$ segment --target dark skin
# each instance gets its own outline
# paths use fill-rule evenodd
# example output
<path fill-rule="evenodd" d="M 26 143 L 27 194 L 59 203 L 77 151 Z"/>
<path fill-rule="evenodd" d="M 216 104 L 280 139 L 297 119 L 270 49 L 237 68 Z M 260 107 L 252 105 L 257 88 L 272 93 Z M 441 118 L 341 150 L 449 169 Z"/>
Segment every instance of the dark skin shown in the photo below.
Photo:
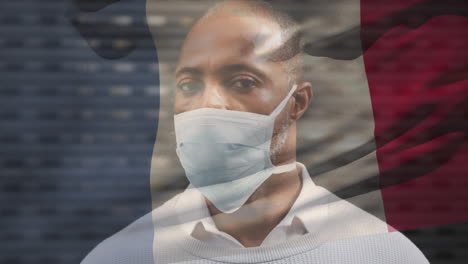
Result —
<path fill-rule="evenodd" d="M 175 74 L 175 91 L 174 110 L 176 114 L 201 108 L 215 108 L 250 112 L 269 115 L 285 97 L 292 87 L 283 63 L 272 61 L 265 55 L 265 44 L 260 47 L 255 42 L 259 35 L 273 37 L 282 31 L 277 23 L 264 14 L 258 15 L 240 16 L 234 12 L 242 3 L 233 3 L 211 15 L 203 18 L 192 28 L 184 43 Z M 206 200 L 209 211 L 218 229 L 231 235 L 246 247 L 259 246 L 269 233 L 284 217 L 292 206 L 300 191 L 302 184 L 298 169 L 287 173 L 274 174 L 265 181 L 239 210 L 229 214 L 219 211 L 210 201 Z M 285 108 L 276 119 L 272 143 L 273 147 L 277 142 L 278 132 L 285 119 L 289 121 L 286 140 L 274 162 L 275 165 L 287 164 L 296 161 L 296 122 L 306 111 L 312 99 L 311 83 L 297 81 L 297 90 L 289 100 Z"/>

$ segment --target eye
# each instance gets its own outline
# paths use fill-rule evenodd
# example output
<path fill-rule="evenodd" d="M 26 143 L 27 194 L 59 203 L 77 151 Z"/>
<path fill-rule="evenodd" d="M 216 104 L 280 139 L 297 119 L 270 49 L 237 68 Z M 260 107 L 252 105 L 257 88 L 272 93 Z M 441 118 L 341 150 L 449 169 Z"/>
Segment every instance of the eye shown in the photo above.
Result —
<path fill-rule="evenodd" d="M 186 81 L 179 83 L 176 87 L 184 93 L 189 94 L 195 93 L 203 88 L 203 83 L 199 81 Z"/>
<path fill-rule="evenodd" d="M 254 88 L 258 86 L 258 84 L 254 79 L 250 78 L 239 78 L 234 80 L 230 83 L 230 85 L 231 87 L 239 91 L 247 92 Z"/>

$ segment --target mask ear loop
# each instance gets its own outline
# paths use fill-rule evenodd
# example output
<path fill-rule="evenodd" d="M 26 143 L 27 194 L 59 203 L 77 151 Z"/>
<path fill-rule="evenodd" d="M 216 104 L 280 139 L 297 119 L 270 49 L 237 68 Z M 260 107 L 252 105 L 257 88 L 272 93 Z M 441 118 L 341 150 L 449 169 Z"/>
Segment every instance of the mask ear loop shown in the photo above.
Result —
<path fill-rule="evenodd" d="M 295 84 L 291 89 L 288 94 L 280 103 L 273 111 L 270 115 L 271 117 L 275 117 L 283 110 L 290 98 L 297 88 L 297 84 Z"/>

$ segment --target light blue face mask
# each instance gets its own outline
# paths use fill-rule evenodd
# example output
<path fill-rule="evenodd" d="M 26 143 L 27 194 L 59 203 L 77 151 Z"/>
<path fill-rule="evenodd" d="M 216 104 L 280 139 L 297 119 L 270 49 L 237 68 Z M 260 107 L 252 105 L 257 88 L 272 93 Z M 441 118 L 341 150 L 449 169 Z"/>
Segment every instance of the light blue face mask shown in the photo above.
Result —
<path fill-rule="evenodd" d="M 298 86 L 294 85 L 288 94 L 270 115 L 264 115 L 255 113 L 209 108 L 203 108 L 174 115 L 175 132 L 177 145 L 177 154 L 189 181 L 195 187 L 221 211 L 229 214 L 239 209 L 263 182 L 273 174 L 294 170 L 296 167 L 295 163 L 275 167 L 270 160 L 270 150 L 275 120 L 278 115 L 283 109 Z"/>

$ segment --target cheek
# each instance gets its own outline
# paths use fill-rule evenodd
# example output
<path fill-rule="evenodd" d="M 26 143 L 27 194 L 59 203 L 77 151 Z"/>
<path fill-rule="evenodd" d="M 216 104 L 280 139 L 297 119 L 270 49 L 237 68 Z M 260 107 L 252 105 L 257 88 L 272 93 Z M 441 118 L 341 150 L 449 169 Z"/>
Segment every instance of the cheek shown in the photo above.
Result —
<path fill-rule="evenodd" d="M 276 98 L 273 91 L 265 89 L 260 89 L 254 94 L 256 95 L 250 95 L 249 98 L 244 101 L 244 105 L 248 106 L 245 110 L 249 112 L 252 112 L 260 114 L 267 115 L 271 114 L 271 113 L 276 105 Z"/>
<path fill-rule="evenodd" d="M 259 101 L 266 104 L 270 104 L 273 103 L 274 99 L 273 92 L 270 90 L 263 89 L 259 91 L 258 97 Z"/>
<path fill-rule="evenodd" d="M 182 96 L 177 93 L 176 92 L 173 101 L 173 106 L 174 114 L 177 114 L 191 110 L 190 109 L 190 100 L 188 100 Z"/>

